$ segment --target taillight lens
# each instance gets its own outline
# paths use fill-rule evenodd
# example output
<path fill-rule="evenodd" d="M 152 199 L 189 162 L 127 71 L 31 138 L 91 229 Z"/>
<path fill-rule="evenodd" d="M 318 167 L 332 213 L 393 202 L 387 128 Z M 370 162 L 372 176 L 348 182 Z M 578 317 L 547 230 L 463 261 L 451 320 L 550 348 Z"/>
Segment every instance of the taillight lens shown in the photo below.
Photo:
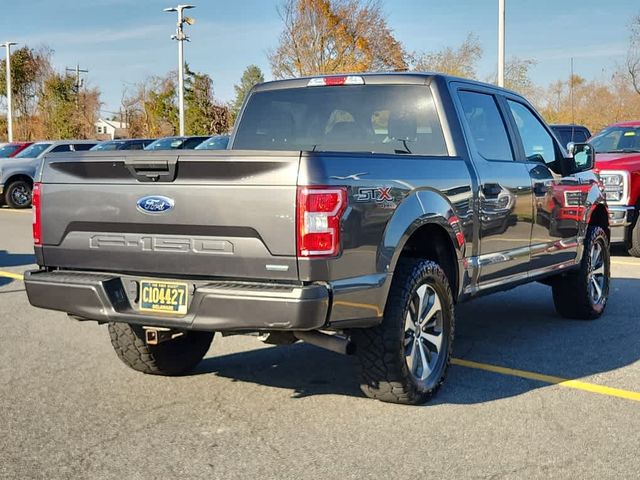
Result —
<path fill-rule="evenodd" d="M 35 183 L 33 187 L 32 194 L 33 223 L 33 239 L 35 245 L 41 245 L 41 183 Z"/>
<path fill-rule="evenodd" d="M 340 251 L 340 226 L 341 218 L 346 208 L 347 200 L 346 188 L 324 187 L 298 187 L 297 198 L 297 253 L 299 257 L 332 256 L 338 255 Z"/>

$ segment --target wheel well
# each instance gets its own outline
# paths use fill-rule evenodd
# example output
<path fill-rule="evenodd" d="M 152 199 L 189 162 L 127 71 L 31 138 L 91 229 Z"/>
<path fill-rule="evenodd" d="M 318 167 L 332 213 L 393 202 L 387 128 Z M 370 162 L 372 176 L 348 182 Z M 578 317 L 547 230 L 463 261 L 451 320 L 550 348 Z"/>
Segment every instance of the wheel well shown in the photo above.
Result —
<path fill-rule="evenodd" d="M 419 258 L 435 261 L 441 266 L 445 273 L 450 284 L 454 299 L 457 299 L 458 287 L 458 275 L 457 256 L 451 239 L 447 231 L 441 226 L 434 224 L 430 224 L 421 227 L 413 233 L 406 243 L 401 254 L 402 257 Z"/>
<path fill-rule="evenodd" d="M 610 237 L 609 220 L 606 208 L 602 205 L 597 205 L 595 209 L 592 213 L 589 220 L 589 225 L 595 225 L 599 226 L 604 229 L 608 236 Z"/>
<path fill-rule="evenodd" d="M 32 188 L 33 186 L 33 180 L 28 175 L 22 174 L 17 174 L 7 179 L 5 183 L 6 187 L 7 187 L 12 183 L 19 180 L 26 181 Z"/>

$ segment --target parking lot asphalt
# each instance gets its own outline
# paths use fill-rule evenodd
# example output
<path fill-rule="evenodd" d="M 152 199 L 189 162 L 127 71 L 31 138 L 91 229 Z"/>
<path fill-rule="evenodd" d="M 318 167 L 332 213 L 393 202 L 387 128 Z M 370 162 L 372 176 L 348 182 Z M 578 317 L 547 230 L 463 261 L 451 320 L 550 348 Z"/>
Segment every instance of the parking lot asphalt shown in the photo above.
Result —
<path fill-rule="evenodd" d="M 0 478 L 333 478 L 340 479 L 383 478 L 638 478 L 640 457 L 640 260 L 615 251 L 611 300 L 602 319 L 590 322 L 564 320 L 555 314 L 549 288 L 535 283 L 458 306 L 455 360 L 444 386 L 432 402 L 422 407 L 391 405 L 367 399 L 358 391 L 356 360 L 303 344 L 286 347 L 265 346 L 254 337 L 216 337 L 210 353 L 193 374 L 174 378 L 145 376 L 122 365 L 111 348 L 106 327 L 70 320 L 62 313 L 34 309 L 28 303 L 19 275 L 33 263 L 30 233 L 31 212 L 0 210 Z"/>

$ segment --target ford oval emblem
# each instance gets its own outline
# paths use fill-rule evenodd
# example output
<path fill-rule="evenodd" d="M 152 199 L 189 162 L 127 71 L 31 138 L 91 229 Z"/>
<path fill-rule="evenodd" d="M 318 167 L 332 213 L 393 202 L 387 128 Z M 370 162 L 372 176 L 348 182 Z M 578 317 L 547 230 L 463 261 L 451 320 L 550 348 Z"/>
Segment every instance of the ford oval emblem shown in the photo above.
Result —
<path fill-rule="evenodd" d="M 174 208 L 174 200 L 170 198 L 162 196 L 146 196 L 141 198 L 137 202 L 137 207 L 141 212 L 151 214 L 157 214 L 166 212 Z"/>

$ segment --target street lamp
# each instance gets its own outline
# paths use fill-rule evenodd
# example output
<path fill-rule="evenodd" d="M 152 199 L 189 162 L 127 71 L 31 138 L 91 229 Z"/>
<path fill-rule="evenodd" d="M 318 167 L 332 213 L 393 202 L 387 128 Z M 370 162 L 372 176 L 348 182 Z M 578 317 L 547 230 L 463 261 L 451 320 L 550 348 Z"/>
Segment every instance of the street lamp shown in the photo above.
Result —
<path fill-rule="evenodd" d="M 171 36 L 171 39 L 178 41 L 178 92 L 179 114 L 179 134 L 184 137 L 185 133 L 184 120 L 184 58 L 183 45 L 185 40 L 190 41 L 188 36 L 184 35 L 183 26 L 185 23 L 192 25 L 196 21 L 192 18 L 188 17 L 184 17 L 184 10 L 195 8 L 193 5 L 177 5 L 179 6 L 164 9 L 165 12 L 177 12 L 178 17 L 176 34 Z"/>
<path fill-rule="evenodd" d="M 498 13 L 498 87 L 504 87 L 505 54 L 505 0 L 499 0 Z"/>
<path fill-rule="evenodd" d="M 10 47 L 18 44 L 15 42 L 8 42 L 8 41 L 0 45 L 6 48 L 6 82 L 7 94 L 6 92 L 7 100 L 7 113 L 8 135 L 8 142 L 13 142 L 13 130 L 12 107 L 12 95 L 11 76 Z"/>

